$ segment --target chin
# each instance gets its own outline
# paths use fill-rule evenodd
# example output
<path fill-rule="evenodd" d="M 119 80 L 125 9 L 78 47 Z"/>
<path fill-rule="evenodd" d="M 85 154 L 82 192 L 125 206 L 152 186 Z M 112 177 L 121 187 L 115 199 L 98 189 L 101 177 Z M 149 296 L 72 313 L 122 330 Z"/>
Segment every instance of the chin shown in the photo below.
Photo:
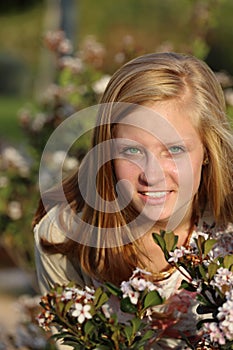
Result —
<path fill-rule="evenodd" d="M 154 223 L 159 221 L 162 222 L 168 222 L 170 218 L 171 214 L 169 213 L 165 213 L 161 212 L 161 210 L 157 209 L 159 210 L 155 210 L 149 211 L 145 210 L 141 212 L 142 217 L 143 217 L 148 220 L 152 221 Z"/>

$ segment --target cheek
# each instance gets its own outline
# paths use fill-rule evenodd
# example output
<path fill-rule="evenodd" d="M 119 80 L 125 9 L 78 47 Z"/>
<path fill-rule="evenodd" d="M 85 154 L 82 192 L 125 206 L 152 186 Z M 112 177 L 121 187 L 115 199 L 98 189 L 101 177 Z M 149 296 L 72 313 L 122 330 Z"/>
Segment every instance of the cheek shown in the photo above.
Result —
<path fill-rule="evenodd" d="M 140 170 L 138 166 L 126 160 L 121 159 L 117 159 L 113 161 L 114 167 L 114 168 L 117 181 L 125 179 L 130 181 L 131 182 L 135 182 L 135 181 L 138 177 L 140 173 Z"/>
<path fill-rule="evenodd" d="M 139 168 L 134 164 L 128 161 L 120 159 L 118 159 L 113 161 L 116 178 L 116 191 L 118 195 L 118 199 L 122 206 L 125 207 L 129 204 L 133 197 L 134 192 L 136 191 L 139 175 Z"/>
<path fill-rule="evenodd" d="M 200 184 L 202 171 L 202 158 L 198 159 L 194 158 L 194 159 L 190 158 L 189 161 L 183 162 L 178 163 L 176 168 L 177 169 L 173 172 L 176 173 L 176 178 L 179 184 L 179 187 L 182 192 L 188 195 L 188 192 L 191 196 L 191 194 L 195 194 L 198 190 Z"/>

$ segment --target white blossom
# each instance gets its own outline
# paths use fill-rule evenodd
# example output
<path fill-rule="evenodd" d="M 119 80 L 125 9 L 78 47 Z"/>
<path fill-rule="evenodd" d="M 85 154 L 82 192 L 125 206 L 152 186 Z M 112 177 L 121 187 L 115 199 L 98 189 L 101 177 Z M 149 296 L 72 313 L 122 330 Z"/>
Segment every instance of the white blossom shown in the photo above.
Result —
<path fill-rule="evenodd" d="M 74 157 L 67 157 L 64 161 L 64 170 L 66 171 L 70 171 L 78 167 L 78 160 Z"/>
<path fill-rule="evenodd" d="M 122 292 L 124 293 L 122 294 L 126 294 L 130 291 L 128 290 L 132 290 L 131 285 L 129 281 L 124 281 L 121 283 L 121 287 L 120 287 Z"/>
<path fill-rule="evenodd" d="M 147 287 L 147 282 L 145 279 L 141 278 L 138 278 L 137 277 L 133 278 L 130 282 L 131 285 L 135 290 L 140 291 L 144 291 Z"/>
<path fill-rule="evenodd" d="M 71 289 L 66 288 L 63 292 L 61 298 L 62 301 L 70 300 L 73 299 L 74 295 L 74 291 Z"/>
<path fill-rule="evenodd" d="M 225 90 L 225 95 L 226 103 L 231 106 L 233 106 L 233 89 L 231 88 L 229 88 Z"/>
<path fill-rule="evenodd" d="M 211 285 L 220 289 L 221 291 L 223 286 L 233 286 L 233 272 L 232 272 L 226 268 L 220 267 L 215 274 L 213 279 L 210 283 Z"/>
<path fill-rule="evenodd" d="M 224 335 L 219 328 L 217 323 L 215 322 L 212 322 L 204 324 L 204 328 L 208 333 L 210 337 L 211 342 L 217 343 L 221 345 L 224 345 L 226 341 L 225 340 Z"/>
<path fill-rule="evenodd" d="M 184 256 L 186 254 L 190 252 L 184 247 L 182 245 L 179 249 L 177 248 L 173 251 L 175 252 L 169 252 L 170 257 L 171 256 L 168 260 L 169 263 L 173 262 L 177 263 L 179 259 L 180 258 Z"/>
<path fill-rule="evenodd" d="M 132 304 L 136 305 L 138 302 L 138 301 L 140 294 L 139 292 L 131 290 L 129 290 L 128 295 L 122 296 L 124 297 L 128 296 Z"/>
<path fill-rule="evenodd" d="M 224 334 L 227 339 L 229 340 L 233 340 L 233 290 L 230 290 L 232 291 L 226 293 L 226 302 L 218 309 L 219 311 L 217 315 L 217 318 L 220 320 L 219 327 Z"/>
<path fill-rule="evenodd" d="M 58 47 L 58 51 L 63 54 L 71 54 L 73 49 L 72 45 L 70 40 L 66 38 L 65 38 L 59 43 Z"/>
<path fill-rule="evenodd" d="M 0 176 L 0 188 L 4 188 L 8 186 L 9 182 L 8 178 L 5 176 Z"/>
<path fill-rule="evenodd" d="M 106 318 L 110 318 L 111 316 L 111 314 L 113 311 L 109 304 L 105 304 L 103 305 L 102 306 L 102 310 Z"/>
<path fill-rule="evenodd" d="M 98 94 L 102 94 L 104 92 L 107 85 L 110 79 L 110 75 L 106 75 L 102 76 L 99 80 L 94 83 L 92 87 L 95 93 Z"/>
<path fill-rule="evenodd" d="M 85 320 L 86 319 L 91 319 L 92 317 L 92 316 L 89 311 L 90 311 L 91 307 L 89 304 L 82 305 L 81 303 L 75 303 L 72 311 L 71 312 L 71 313 L 73 317 L 77 317 L 78 322 L 82 324 Z"/>
<path fill-rule="evenodd" d="M 78 57 L 64 56 L 66 57 L 62 57 L 59 61 L 60 65 L 63 67 L 69 68 L 73 73 L 81 73 L 83 71 L 84 67 L 83 61 L 79 58 Z"/>
<path fill-rule="evenodd" d="M 3 166 L 8 167 L 12 166 L 16 168 L 17 168 L 21 176 L 28 176 L 29 174 L 29 165 L 25 158 L 22 155 L 17 149 L 11 146 L 4 148 L 2 152 L 2 158 Z"/>
<path fill-rule="evenodd" d="M 32 121 L 31 129 L 36 132 L 38 132 L 42 130 L 46 121 L 46 116 L 42 113 L 38 113 L 34 119 Z"/>
<path fill-rule="evenodd" d="M 136 305 L 138 301 L 140 294 L 138 291 L 134 291 L 132 288 L 131 281 L 123 281 L 121 284 L 121 289 L 123 293 L 123 298 L 129 297 L 131 302 L 131 303 Z"/>
<path fill-rule="evenodd" d="M 9 203 L 7 209 L 9 217 L 13 220 L 17 220 L 21 218 L 22 216 L 22 211 L 21 204 L 17 201 L 12 201 L 10 202 Z"/>
<path fill-rule="evenodd" d="M 133 277 L 138 274 L 140 274 L 152 276 L 152 273 L 146 270 L 142 269 L 138 267 L 136 267 L 136 268 L 133 272 L 132 277 Z"/>

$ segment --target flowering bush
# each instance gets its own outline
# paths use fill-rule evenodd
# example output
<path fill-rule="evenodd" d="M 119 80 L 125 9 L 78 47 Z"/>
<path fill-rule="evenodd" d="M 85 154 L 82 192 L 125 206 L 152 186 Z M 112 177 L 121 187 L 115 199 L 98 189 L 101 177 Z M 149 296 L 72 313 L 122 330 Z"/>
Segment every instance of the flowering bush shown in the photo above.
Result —
<path fill-rule="evenodd" d="M 47 32 L 44 38 L 44 44 L 54 58 L 55 74 L 54 79 L 33 104 L 28 104 L 19 111 L 19 122 L 25 136 L 22 145 L 15 146 L 4 143 L 0 143 L 0 237 L 1 244 L 11 257 L 15 265 L 34 273 L 34 247 L 33 236 L 30 232 L 32 219 L 38 204 L 39 189 L 38 182 L 38 175 L 41 156 L 47 141 L 52 133 L 63 121 L 76 112 L 86 107 L 97 104 L 109 80 L 111 71 L 105 69 L 105 62 L 106 48 L 92 36 L 86 38 L 78 51 L 76 53 L 70 42 L 62 31 Z M 63 151 L 58 150 L 48 156 L 46 167 L 46 171 L 41 179 L 42 182 L 52 186 L 51 182 L 62 166 L 64 176 L 68 175 L 76 169 L 80 161 L 85 154 L 90 144 L 90 135 L 86 133 L 70 150 L 63 161 L 65 156 Z M 137 55 L 136 49 L 133 49 L 133 41 L 129 45 L 122 43 L 122 49 L 116 55 L 114 70 L 127 60 Z M 80 134 L 85 128 L 85 119 L 80 127 Z M 118 60 L 121 55 L 121 61 Z"/>
<path fill-rule="evenodd" d="M 34 168 L 25 148 L 21 147 L 17 148 L 7 144 L 4 144 L 0 149 L 0 195 L 1 199 L 0 204 L 0 242 L 16 265 L 18 265 L 26 269 L 34 265 L 33 240 L 28 239 L 30 230 L 29 223 L 33 208 L 38 200 L 36 195 L 35 186 L 35 177 Z M 30 192 L 30 198 L 27 196 Z"/>
<path fill-rule="evenodd" d="M 37 318 L 40 326 L 49 331 L 52 325 L 57 326 L 57 333 L 53 336 L 56 340 L 61 339 L 64 343 L 72 346 L 77 349 L 153 349 L 153 344 L 164 339 L 171 338 L 182 340 L 187 344 L 187 349 L 233 349 L 233 287 L 233 257 L 232 230 L 212 238 L 213 234 L 206 224 L 205 231 L 194 233 L 188 247 L 177 248 L 178 237 L 171 232 L 154 233 L 153 236 L 156 243 L 161 247 L 168 262 L 177 269 L 184 278 L 179 289 L 165 299 L 164 289 L 159 282 L 152 282 L 153 277 L 150 273 L 136 268 L 128 282 L 124 280 L 119 288 L 109 283 L 99 286 L 96 290 L 87 287 L 83 290 L 79 289 L 72 283 L 66 286 L 57 286 L 49 293 L 41 298 L 42 312 Z M 190 331 L 189 326 L 191 322 L 193 312 L 195 322 L 192 326 L 194 333 Z M 227 240 L 231 241 L 227 249 L 226 244 Z M 192 310 L 195 304 L 196 312 Z"/>

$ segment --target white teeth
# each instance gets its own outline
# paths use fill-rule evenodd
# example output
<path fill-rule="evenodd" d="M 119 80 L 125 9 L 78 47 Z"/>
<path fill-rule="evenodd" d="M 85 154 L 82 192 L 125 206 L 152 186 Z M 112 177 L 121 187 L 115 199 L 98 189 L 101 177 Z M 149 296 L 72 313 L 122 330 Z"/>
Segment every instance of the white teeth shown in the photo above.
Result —
<path fill-rule="evenodd" d="M 168 192 L 167 191 L 164 191 L 160 192 L 143 192 L 143 194 L 149 197 L 158 198 L 165 196 Z"/>

